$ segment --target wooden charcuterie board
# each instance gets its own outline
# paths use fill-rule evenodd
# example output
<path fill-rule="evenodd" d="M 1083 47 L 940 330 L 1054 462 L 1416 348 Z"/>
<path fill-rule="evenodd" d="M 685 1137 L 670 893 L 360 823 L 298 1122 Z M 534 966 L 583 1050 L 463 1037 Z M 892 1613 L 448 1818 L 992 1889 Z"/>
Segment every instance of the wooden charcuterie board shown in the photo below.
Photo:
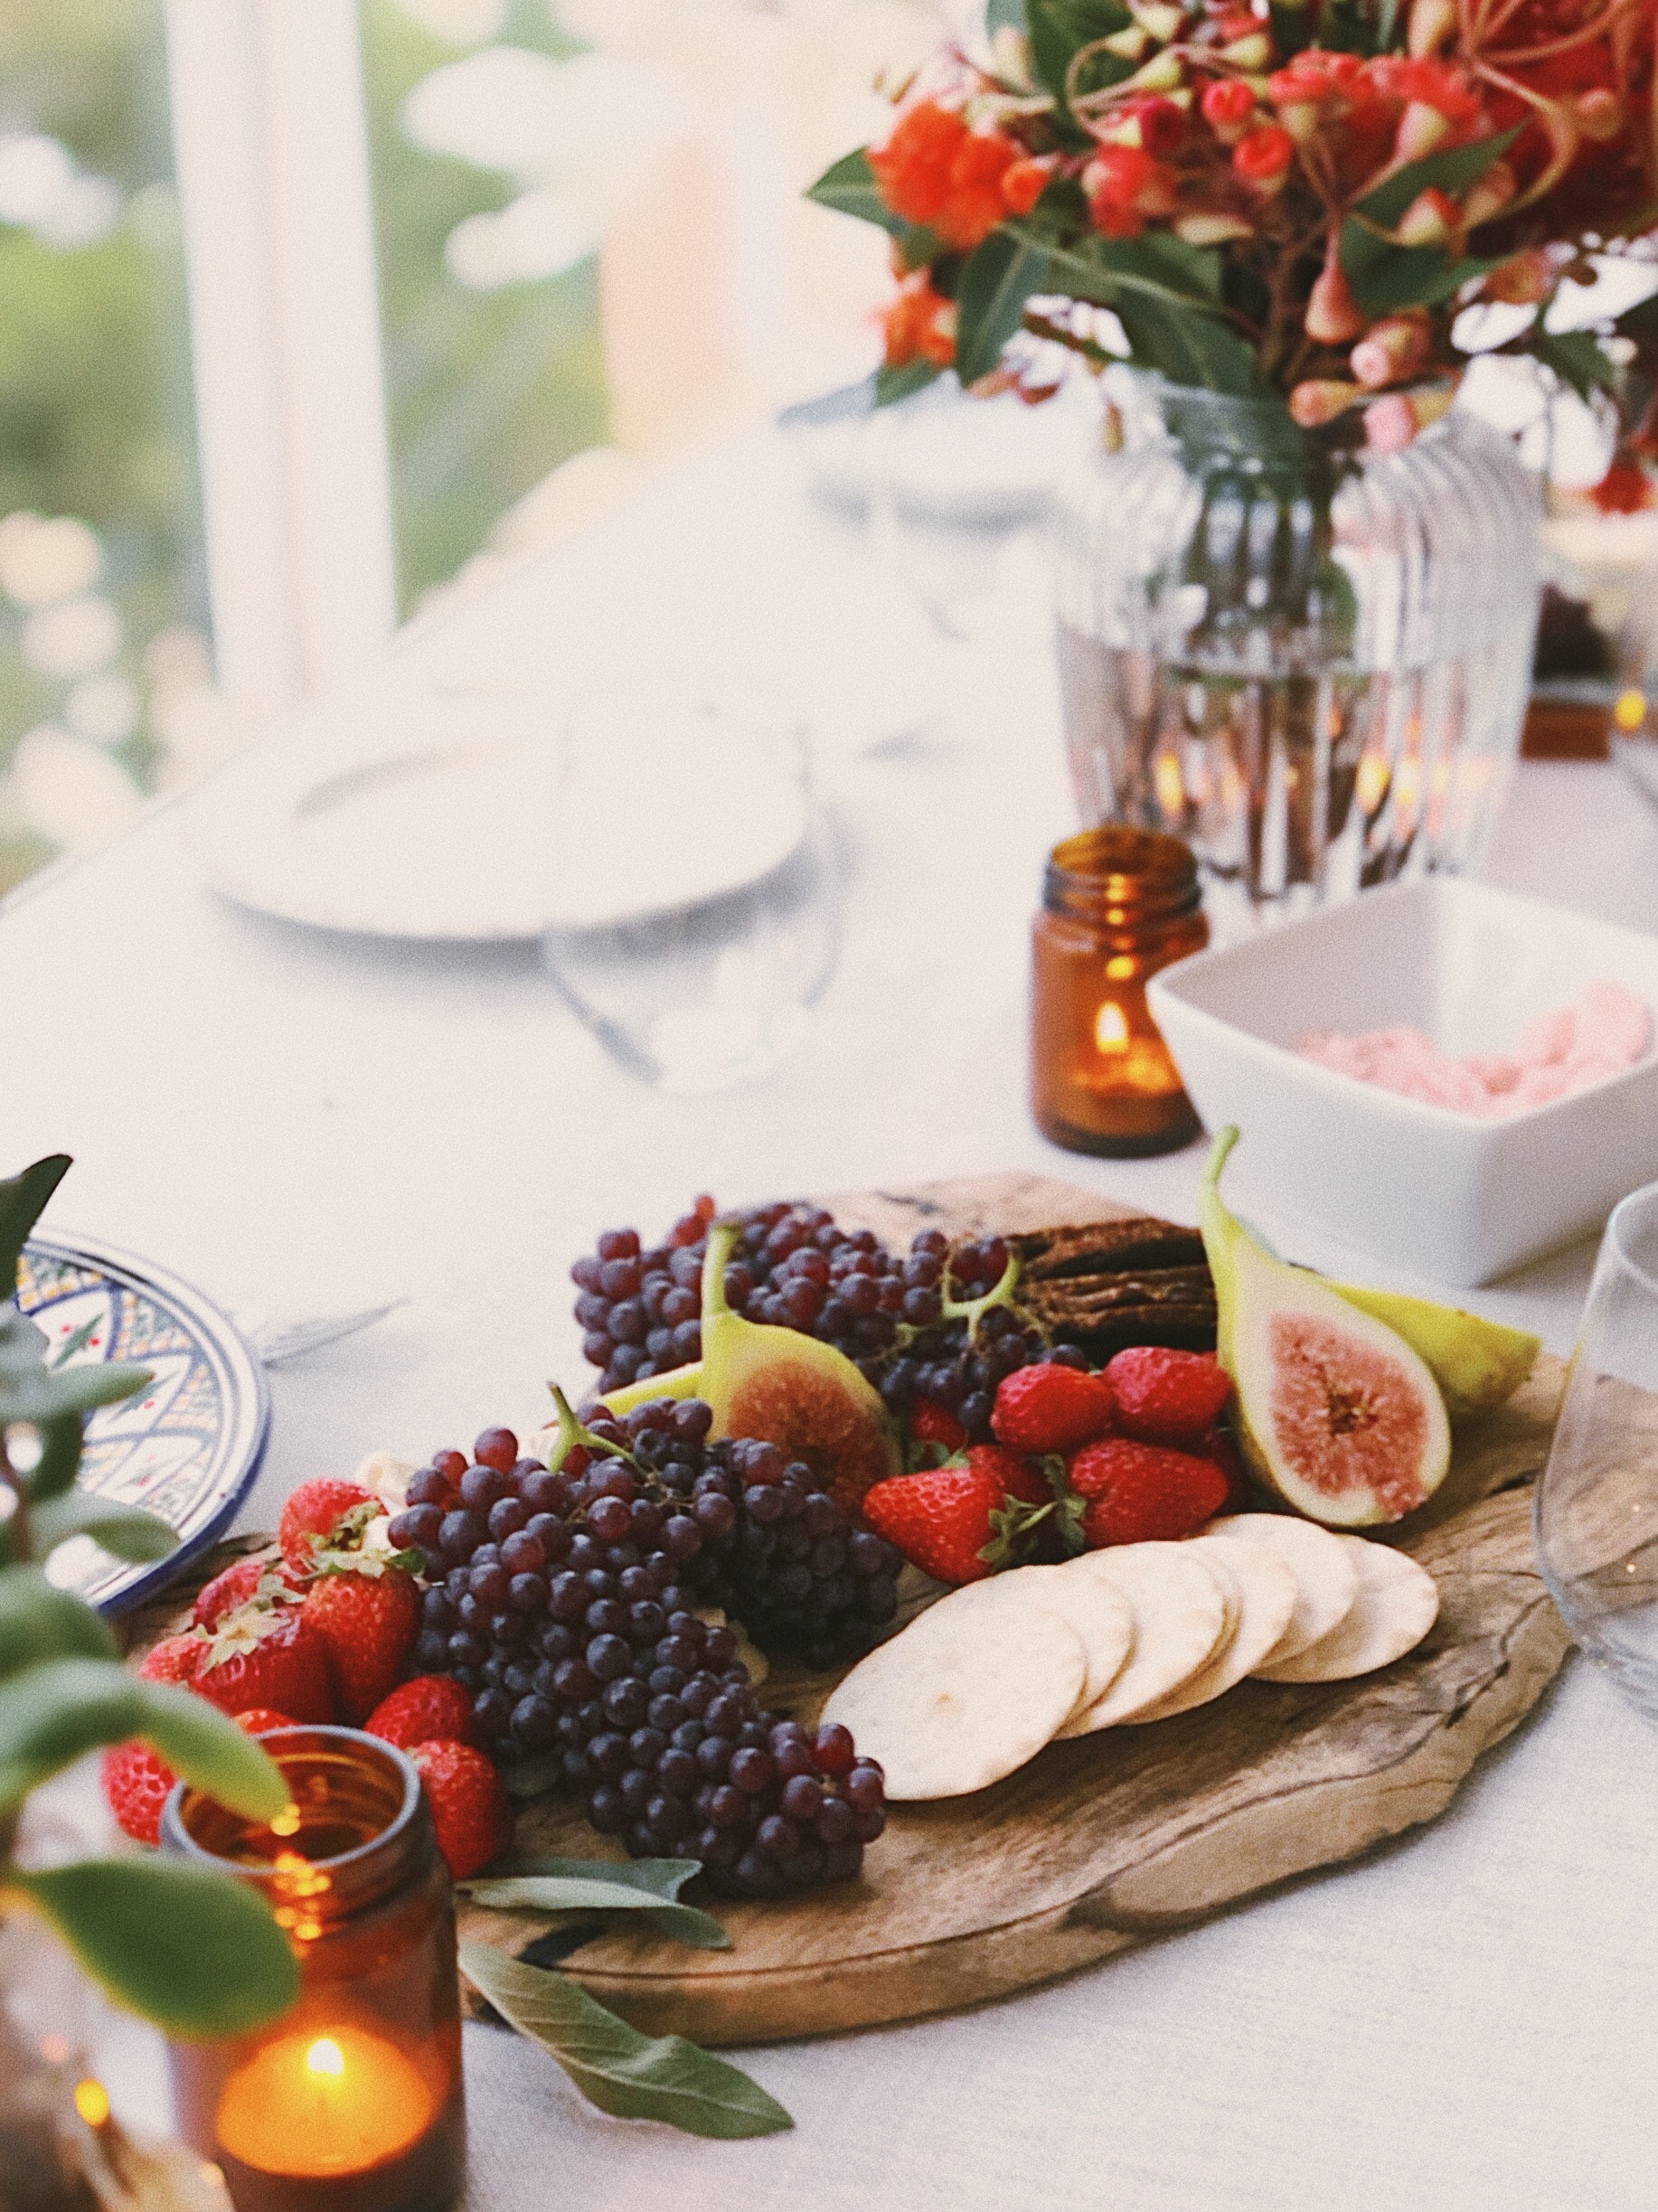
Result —
<path fill-rule="evenodd" d="M 1437 1577 L 1442 1605 L 1436 1628 L 1408 1657 L 1367 1679 L 1315 1687 L 1244 1682 L 1212 1705 L 1164 1722 L 1052 1745 L 1019 1774 L 969 1798 L 895 1808 L 859 1882 L 775 1905 L 709 1900 L 732 1935 L 730 1952 L 700 1951 L 626 1932 L 554 1938 L 563 1969 L 640 2028 L 715 2044 L 750 2043 L 857 2028 L 957 2009 L 1071 1972 L 1322 1867 L 1333 1867 L 1439 1814 L 1477 1758 L 1530 1712 L 1564 1658 L 1569 1640 L 1537 1570 L 1531 1531 L 1531 1488 L 1546 1459 L 1565 1369 L 1548 1357 L 1508 1407 L 1458 1433 L 1452 1473 L 1433 1502 L 1390 1534 Z M 1002 1176 L 828 1198 L 838 1217 L 901 1243 L 927 1222 L 960 1235 L 1103 1219 L 1118 1210 L 1082 1189 L 1039 1178 Z M 615 1854 L 570 1804 L 549 1799 L 520 1812 L 518 1849 L 592 1859 Z M 517 1953 L 550 1934 L 545 1917 L 462 1908 L 463 1935 Z M 832 1685 L 777 1672 L 764 1701 L 811 1719 Z M 164 1633 L 177 1592 L 135 1625 L 141 1638 Z M 222 1561 L 222 1554 L 196 1568 L 196 1586 Z"/>

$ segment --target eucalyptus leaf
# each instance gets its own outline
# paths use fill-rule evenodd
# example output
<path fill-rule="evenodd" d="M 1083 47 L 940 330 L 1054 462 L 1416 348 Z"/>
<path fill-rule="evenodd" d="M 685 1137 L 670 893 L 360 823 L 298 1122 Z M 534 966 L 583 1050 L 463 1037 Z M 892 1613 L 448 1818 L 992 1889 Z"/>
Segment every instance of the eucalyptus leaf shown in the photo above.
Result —
<path fill-rule="evenodd" d="M 492 1863 L 492 1878 L 542 1877 L 552 1879 L 602 1879 L 646 1892 L 662 1903 L 674 1903 L 685 1885 L 702 1870 L 701 1860 L 651 1858 L 619 1861 L 579 1859 L 551 1855 L 510 1852 Z"/>
<path fill-rule="evenodd" d="M 1141 296 L 1164 306 L 1206 316 L 1248 353 L 1247 343 L 1222 316 L 1220 298 L 1221 262 L 1216 249 L 1194 248 L 1171 235 L 1151 234 L 1134 240 L 1109 240 L 1098 236 L 1064 246 L 1046 238 L 1040 222 L 1004 225 L 1007 233 L 1046 248 L 1053 288 L 1116 309 L 1125 295 Z"/>
<path fill-rule="evenodd" d="M 794 2125 L 787 2111 L 741 2071 L 680 2037 L 645 2038 L 619 2019 L 564 1975 L 517 1962 L 485 1944 L 464 1944 L 460 1951 L 461 1969 L 489 2002 L 521 2032 L 543 2045 L 589 2101 L 614 2117 L 656 2120 L 697 2136 L 718 2139 L 746 2138 L 779 2132 Z"/>
<path fill-rule="evenodd" d="M 1177 385 L 1209 389 L 1239 397 L 1266 397 L 1255 353 L 1239 333 L 1213 315 L 1194 311 L 1188 306 L 1171 306 L 1151 292 L 1125 291 L 1115 305 L 1136 364 L 1156 370 Z"/>
<path fill-rule="evenodd" d="M 877 407 L 892 404 L 913 396 L 935 381 L 942 372 L 932 363 L 920 358 L 896 367 L 883 365 L 877 371 L 874 388 L 874 400 Z"/>
<path fill-rule="evenodd" d="M 45 1559 L 53 1548 L 78 1535 L 88 1535 L 114 1556 L 129 1563 L 149 1563 L 167 1558 L 177 1547 L 179 1537 L 168 1523 L 145 1510 L 114 1502 L 87 1492 L 71 1489 L 33 1508 L 30 1518 L 33 1548 L 35 1557 Z"/>
<path fill-rule="evenodd" d="M 0 1569 L 0 1682 L 26 1668 L 56 1659 L 78 1657 L 113 1660 L 118 1656 L 114 1637 L 97 1612 L 81 1601 L 54 1587 L 37 1566 L 19 1565 Z"/>
<path fill-rule="evenodd" d="M 23 1249 L 42 1210 L 72 1162 L 71 1155 L 58 1154 L 40 1159 L 16 1176 L 0 1180 L 0 1296 L 10 1294 L 16 1283 Z"/>
<path fill-rule="evenodd" d="M 1049 253 L 1031 240 L 998 228 L 984 240 L 965 265 L 957 292 L 958 323 L 956 354 L 956 372 L 961 383 L 967 387 L 996 368 L 1004 346 L 1020 327 L 1026 301 L 1033 295 L 1052 287 L 1047 281 Z"/>
<path fill-rule="evenodd" d="M 112 1363 L 87 1364 L 54 1372 L 41 1365 L 26 1368 L 8 1366 L 0 1371 L 0 1421 L 42 1424 L 72 1413 L 84 1413 L 132 1396 L 146 1388 L 152 1379 L 150 1371 L 140 1367 Z"/>
<path fill-rule="evenodd" d="M 1592 332 L 1582 330 L 1558 332 L 1534 331 L 1528 337 L 1529 349 L 1581 399 L 1588 401 L 1597 391 L 1616 389 L 1621 372 Z"/>
<path fill-rule="evenodd" d="M 84 1433 L 83 1416 L 72 1412 L 40 1425 L 41 1454 L 24 1485 L 30 1505 L 37 1507 L 71 1491 L 81 1464 Z"/>
<path fill-rule="evenodd" d="M 898 236 L 912 226 L 886 204 L 881 196 L 866 150 L 860 148 L 838 159 L 807 190 L 805 196 L 818 204 L 875 224 Z"/>
<path fill-rule="evenodd" d="M 626 1884 L 589 1877 L 549 1877 L 527 1876 L 478 1880 L 464 1885 L 475 1904 L 490 1909 L 541 1911 L 548 1914 L 617 1911 L 647 1913 L 661 1934 L 694 1948 L 730 1949 L 731 1941 L 717 1919 L 695 1907 L 679 1904 L 665 1904 L 647 1892 Z"/>
<path fill-rule="evenodd" d="M 1356 203 L 1356 212 L 1370 223 L 1387 230 L 1396 225 L 1425 189 L 1437 188 L 1454 198 L 1466 192 L 1501 159 L 1520 135 L 1520 126 L 1499 135 L 1424 155 L 1395 172 Z"/>
<path fill-rule="evenodd" d="M 1032 69 L 1038 81 L 1063 103 L 1067 79 L 1074 57 L 1082 48 L 1132 26 L 1133 17 L 1119 0 L 1025 0 Z M 1090 91 L 1124 80 L 1133 72 L 1135 63 L 1122 57 L 1103 53 L 1086 65 L 1077 89 Z"/>
<path fill-rule="evenodd" d="M 75 1863 L 41 1871 L 5 1870 L 5 1882 L 18 1888 L 49 1919 L 79 1962 L 115 1999 L 180 2039 L 203 2039 L 233 2036 L 260 2026 L 287 2011 L 299 1993 L 299 1973 L 290 1945 L 261 1897 L 232 1878 L 151 1856 Z"/>
<path fill-rule="evenodd" d="M 184 1689 L 146 1681 L 113 1661 L 88 1657 L 52 1660 L 29 1667 L 0 1683 L 0 1818 L 17 1808 L 29 1791 L 87 1752 L 137 1737 L 148 1741 L 177 1773 L 246 1818 L 269 1820 L 287 1803 L 287 1790 L 278 1767 L 255 1741 L 203 1699 Z"/>
<path fill-rule="evenodd" d="M 1371 317 L 1437 305 L 1454 297 L 1463 286 L 1499 266 L 1495 259 L 1465 257 L 1455 259 L 1440 246 L 1397 247 L 1378 240 L 1349 218 L 1342 231 L 1341 259 L 1357 302 Z M 1351 234 L 1356 234 L 1358 242 L 1350 244 Z"/>

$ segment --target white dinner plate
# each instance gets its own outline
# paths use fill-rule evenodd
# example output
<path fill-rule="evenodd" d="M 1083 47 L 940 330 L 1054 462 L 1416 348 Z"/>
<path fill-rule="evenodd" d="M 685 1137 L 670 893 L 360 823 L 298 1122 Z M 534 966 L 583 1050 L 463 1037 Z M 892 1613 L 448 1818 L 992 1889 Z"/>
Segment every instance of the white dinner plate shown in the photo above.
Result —
<path fill-rule="evenodd" d="M 214 889 L 239 904 L 289 921 L 390 938 L 476 942 L 532 940 L 548 928 L 613 923 L 699 903 L 741 888 L 776 869 L 801 842 L 807 798 L 797 747 L 692 705 L 563 704 L 508 692 L 466 691 L 317 708 L 222 771 L 189 805 L 184 826 Z"/>

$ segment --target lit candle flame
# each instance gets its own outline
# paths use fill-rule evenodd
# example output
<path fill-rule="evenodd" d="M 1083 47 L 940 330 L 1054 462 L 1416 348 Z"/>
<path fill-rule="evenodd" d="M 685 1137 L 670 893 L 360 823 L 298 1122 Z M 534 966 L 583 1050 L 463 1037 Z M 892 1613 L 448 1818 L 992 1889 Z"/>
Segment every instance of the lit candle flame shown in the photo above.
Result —
<path fill-rule="evenodd" d="M 1100 1007 L 1096 1019 L 1094 1034 L 1097 1047 L 1102 1053 L 1119 1053 L 1126 1050 L 1128 1043 L 1127 1025 L 1121 1007 L 1113 1002 L 1107 1002 Z"/>
<path fill-rule="evenodd" d="M 269 1826 L 272 1833 L 280 1836 L 291 1836 L 297 1832 L 301 1823 L 302 1815 L 298 1805 L 291 1802 L 271 1820 Z"/>
<path fill-rule="evenodd" d="M 344 2074 L 344 2056 L 338 2044 L 330 2038 L 321 2038 L 311 2044 L 306 2054 L 306 2066 L 310 2073 L 338 2078 Z"/>
<path fill-rule="evenodd" d="M 87 2125 L 95 2129 L 103 2126 L 109 2117 L 110 2104 L 108 2094 L 101 2083 L 88 2076 L 77 2084 L 73 2092 L 73 2102 L 78 2114 Z"/>
<path fill-rule="evenodd" d="M 1647 703 L 1644 693 L 1638 689 L 1631 688 L 1621 693 L 1615 705 L 1613 719 L 1618 729 L 1625 733 L 1633 733 L 1641 728 L 1646 718 Z"/>

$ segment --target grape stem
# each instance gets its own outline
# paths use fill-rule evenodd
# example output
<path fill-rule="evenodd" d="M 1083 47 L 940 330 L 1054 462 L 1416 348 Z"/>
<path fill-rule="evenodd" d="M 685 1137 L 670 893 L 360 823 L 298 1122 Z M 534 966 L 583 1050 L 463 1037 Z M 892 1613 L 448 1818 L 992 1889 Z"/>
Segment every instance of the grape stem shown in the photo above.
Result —
<path fill-rule="evenodd" d="M 559 1435 L 554 1454 L 548 1464 L 554 1473 L 562 1466 L 570 1451 L 579 1444 L 598 1456 L 613 1456 L 623 1461 L 650 1484 L 654 1479 L 626 1447 L 601 1438 L 581 1423 L 558 1384 L 549 1383 L 558 1420 Z"/>
<path fill-rule="evenodd" d="M 966 1320 L 968 1325 L 968 1343 L 976 1347 L 980 1321 L 986 1313 L 996 1307 L 1013 1308 L 1021 1270 L 1017 1256 L 1010 1255 L 1001 1277 L 990 1291 L 975 1299 L 956 1300 L 950 1295 L 950 1275 L 947 1259 L 944 1269 L 940 1318 L 944 1320 Z"/>

